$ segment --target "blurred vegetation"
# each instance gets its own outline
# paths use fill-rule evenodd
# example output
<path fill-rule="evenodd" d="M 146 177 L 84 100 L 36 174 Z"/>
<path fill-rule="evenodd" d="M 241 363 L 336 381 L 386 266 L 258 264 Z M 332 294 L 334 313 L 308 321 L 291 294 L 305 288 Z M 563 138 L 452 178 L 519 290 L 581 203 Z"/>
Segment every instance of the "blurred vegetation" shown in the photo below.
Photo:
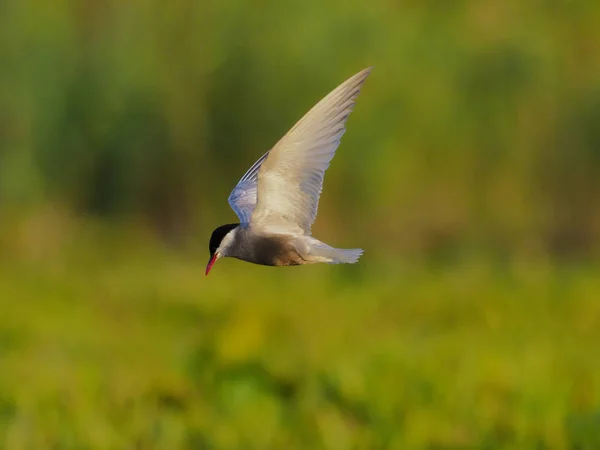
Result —
<path fill-rule="evenodd" d="M 0 4 L 0 445 L 4 449 L 211 448 L 600 449 L 600 283 L 598 279 L 600 240 L 600 5 L 599 1 L 403 1 L 342 2 L 142 1 L 6 0 Z M 356 71 L 374 65 L 327 178 L 314 234 L 334 246 L 366 248 L 358 266 L 276 269 L 220 260 L 209 279 L 203 276 L 209 232 L 234 218 L 225 200 L 241 174 L 321 97 Z"/>

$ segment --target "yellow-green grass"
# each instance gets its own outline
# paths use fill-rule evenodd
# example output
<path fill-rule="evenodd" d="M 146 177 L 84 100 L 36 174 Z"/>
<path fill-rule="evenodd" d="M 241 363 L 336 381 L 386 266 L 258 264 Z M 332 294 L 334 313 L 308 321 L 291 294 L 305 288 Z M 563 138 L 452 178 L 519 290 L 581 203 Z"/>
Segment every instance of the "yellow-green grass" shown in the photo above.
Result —
<path fill-rule="evenodd" d="M 205 249 L 187 255 L 95 238 L 73 241 L 56 252 L 41 255 L 3 254 L 0 272 L 0 447 L 4 449 L 130 449 L 228 448 L 569 449 L 600 449 L 600 281 L 597 266 L 557 267 L 537 262 L 498 266 L 483 258 L 442 265 L 411 265 L 408 260 L 383 260 L 367 252 L 358 266 L 318 266 L 281 269 L 255 266 L 233 260 L 219 261 L 209 278 L 203 275 Z"/>

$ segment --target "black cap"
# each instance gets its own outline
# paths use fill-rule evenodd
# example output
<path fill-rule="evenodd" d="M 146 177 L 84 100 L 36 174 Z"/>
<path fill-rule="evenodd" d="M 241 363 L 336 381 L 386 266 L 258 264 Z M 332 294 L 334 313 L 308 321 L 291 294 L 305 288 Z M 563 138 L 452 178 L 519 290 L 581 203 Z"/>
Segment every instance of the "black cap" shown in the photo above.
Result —
<path fill-rule="evenodd" d="M 234 224 L 228 224 L 220 226 L 214 230 L 211 236 L 209 244 L 209 249 L 211 256 L 214 254 L 220 245 L 224 237 L 232 230 L 240 225 L 238 222 Z"/>

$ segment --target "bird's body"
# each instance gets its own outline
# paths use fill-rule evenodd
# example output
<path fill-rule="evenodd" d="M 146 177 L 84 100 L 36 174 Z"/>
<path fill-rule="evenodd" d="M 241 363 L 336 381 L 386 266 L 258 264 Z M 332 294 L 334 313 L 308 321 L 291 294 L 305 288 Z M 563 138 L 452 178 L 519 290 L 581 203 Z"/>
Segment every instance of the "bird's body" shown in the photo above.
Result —
<path fill-rule="evenodd" d="M 230 232 L 231 243 L 226 249 L 222 256 L 232 257 L 260 265 L 275 266 L 290 266 L 321 262 L 334 263 L 345 262 L 349 259 L 353 259 L 347 252 L 357 252 L 356 259 L 360 256 L 361 250 L 345 250 L 333 248 L 310 236 L 265 232 L 261 230 L 255 230 L 250 226 L 240 224 Z"/>
<path fill-rule="evenodd" d="M 311 227 L 316 215 L 325 171 L 334 155 L 345 129 L 345 123 L 363 83 L 370 71 L 368 67 L 340 85 L 308 112 L 271 150 L 266 153 L 246 172 L 229 197 L 229 203 L 240 219 L 241 223 L 224 225 L 216 229 L 211 236 L 209 247 L 211 255 L 206 271 L 207 275 L 215 261 L 222 257 L 232 257 L 256 264 L 271 266 L 288 266 L 322 262 L 327 263 L 355 263 L 362 254 L 362 249 L 339 249 L 331 247 L 311 236 Z"/>

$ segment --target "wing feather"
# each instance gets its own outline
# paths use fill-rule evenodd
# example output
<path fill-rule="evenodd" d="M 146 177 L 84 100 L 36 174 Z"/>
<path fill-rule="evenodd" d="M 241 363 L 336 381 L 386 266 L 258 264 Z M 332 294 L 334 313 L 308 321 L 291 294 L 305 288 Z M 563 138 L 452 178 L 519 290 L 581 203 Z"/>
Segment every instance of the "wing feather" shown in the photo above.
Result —
<path fill-rule="evenodd" d="M 261 158 L 254 163 L 242 177 L 230 194 L 228 201 L 231 207 L 238 217 L 241 223 L 248 223 L 251 217 L 257 201 L 257 179 L 259 170 L 262 164 L 268 155 L 268 150 Z"/>
<path fill-rule="evenodd" d="M 252 167 L 257 170 L 256 206 L 250 220 L 251 224 L 280 232 L 285 229 L 294 230 L 300 229 L 302 233 L 309 235 L 316 216 L 325 173 L 345 131 L 345 124 L 363 84 L 371 69 L 370 67 L 358 73 L 344 82 L 319 102 L 301 119 L 291 129 L 276 145 L 259 160 L 262 163 Z"/>

